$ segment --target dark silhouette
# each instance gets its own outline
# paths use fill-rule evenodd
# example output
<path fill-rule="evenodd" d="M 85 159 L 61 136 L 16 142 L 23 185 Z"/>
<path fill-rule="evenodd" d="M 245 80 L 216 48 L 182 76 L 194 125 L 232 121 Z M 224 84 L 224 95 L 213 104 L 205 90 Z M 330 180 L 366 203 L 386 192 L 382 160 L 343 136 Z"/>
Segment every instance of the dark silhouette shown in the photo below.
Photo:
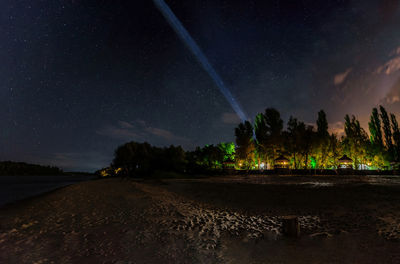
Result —
<path fill-rule="evenodd" d="M 0 175 L 3 176 L 26 175 L 59 175 L 64 174 L 62 170 L 56 167 L 45 166 L 21 162 L 3 161 L 5 162 L 0 162 Z"/>
<path fill-rule="evenodd" d="M 207 145 L 203 147 L 198 147 L 193 151 L 185 152 L 180 146 L 176 147 L 172 146 L 163 148 L 151 146 L 147 143 L 129 142 L 117 148 L 112 166 L 103 169 L 98 172 L 101 176 L 112 175 L 127 175 L 143 177 L 154 177 L 160 172 L 202 174 L 219 173 L 224 169 L 241 169 L 245 170 L 256 169 L 262 170 L 274 167 L 276 159 L 281 156 L 287 158 L 287 167 L 291 169 L 316 170 L 337 169 L 340 164 L 340 157 L 347 155 L 351 161 L 351 167 L 355 169 L 380 169 L 397 168 L 395 161 L 400 161 L 400 132 L 395 115 L 387 113 L 381 105 L 379 114 L 377 108 L 373 108 L 369 124 L 370 138 L 355 116 L 345 115 L 344 134 L 340 138 L 335 134 L 330 134 L 326 115 L 324 111 L 320 109 L 316 122 L 316 128 L 291 116 L 288 121 L 286 130 L 283 130 L 283 122 L 278 111 L 273 108 L 267 108 L 264 113 L 257 114 L 253 127 L 249 120 L 239 124 L 235 129 L 235 136 L 236 146 L 232 143 L 220 143 L 216 145 Z"/>

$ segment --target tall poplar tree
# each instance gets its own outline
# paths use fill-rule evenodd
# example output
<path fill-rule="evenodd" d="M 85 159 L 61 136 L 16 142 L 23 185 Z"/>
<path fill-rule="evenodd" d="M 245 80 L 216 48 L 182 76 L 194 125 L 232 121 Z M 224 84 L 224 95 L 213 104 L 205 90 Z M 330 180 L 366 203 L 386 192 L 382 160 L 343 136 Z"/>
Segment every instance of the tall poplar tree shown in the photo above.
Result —
<path fill-rule="evenodd" d="M 318 118 L 316 122 L 317 124 L 317 132 L 320 137 L 329 137 L 328 128 L 328 123 L 327 121 L 325 112 L 322 110 L 321 109 L 318 113 Z"/>
<path fill-rule="evenodd" d="M 264 115 L 265 121 L 267 128 L 268 140 L 267 138 L 268 144 L 267 151 L 270 158 L 271 163 L 273 163 L 275 158 L 279 155 L 278 151 L 281 151 L 282 145 L 282 138 L 283 120 L 281 119 L 279 111 L 273 108 L 267 108 Z"/>
<path fill-rule="evenodd" d="M 318 113 L 318 117 L 316 122 L 317 126 L 317 128 L 316 141 L 314 142 L 315 148 L 314 154 L 316 163 L 316 168 L 322 168 L 327 166 L 328 157 L 329 151 L 329 146 L 330 136 L 328 130 L 328 124 L 325 112 L 321 109 Z"/>
<path fill-rule="evenodd" d="M 396 117 L 393 113 L 389 116 L 391 116 L 392 127 L 393 133 L 393 138 L 395 145 L 395 156 L 397 161 L 400 161 L 400 132 L 397 120 L 396 121 Z"/>
<path fill-rule="evenodd" d="M 256 146 L 258 158 L 258 164 L 260 164 L 260 159 L 265 160 L 267 160 L 268 137 L 268 129 L 265 118 L 264 114 L 260 113 L 256 116 L 254 124 L 254 131 L 256 139 Z"/>
<path fill-rule="evenodd" d="M 370 135 L 371 135 L 370 138 L 371 143 L 381 151 L 383 147 L 382 131 L 380 118 L 379 117 L 378 109 L 377 108 L 373 108 L 372 113 L 370 119 L 369 125 Z"/>
<path fill-rule="evenodd" d="M 382 106 L 380 106 L 380 110 L 381 114 L 380 114 L 382 121 L 383 125 L 383 129 L 385 138 L 385 144 L 391 157 L 393 157 L 393 144 L 392 137 L 391 124 L 386 109 Z"/>

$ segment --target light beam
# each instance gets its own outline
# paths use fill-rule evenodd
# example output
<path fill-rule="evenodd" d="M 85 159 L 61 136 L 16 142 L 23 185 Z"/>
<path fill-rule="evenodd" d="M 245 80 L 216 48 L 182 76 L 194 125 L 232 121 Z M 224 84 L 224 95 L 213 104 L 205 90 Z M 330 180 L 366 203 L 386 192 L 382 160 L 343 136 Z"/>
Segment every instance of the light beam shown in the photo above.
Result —
<path fill-rule="evenodd" d="M 205 70 L 213 80 L 221 92 L 225 97 L 242 122 L 248 120 L 246 115 L 240 106 L 238 102 L 234 97 L 214 68 L 210 63 L 205 55 L 197 44 L 187 31 L 182 24 L 169 7 L 164 0 L 153 0 L 155 4 L 160 11 L 177 34 L 195 56 Z"/>

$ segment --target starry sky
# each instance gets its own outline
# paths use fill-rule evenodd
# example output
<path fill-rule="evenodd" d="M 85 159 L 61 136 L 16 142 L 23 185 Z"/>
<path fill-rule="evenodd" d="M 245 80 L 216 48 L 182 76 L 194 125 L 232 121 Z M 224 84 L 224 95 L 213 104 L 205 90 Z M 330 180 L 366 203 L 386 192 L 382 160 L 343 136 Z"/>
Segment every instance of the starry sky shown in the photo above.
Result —
<path fill-rule="evenodd" d="M 234 128 L 240 120 L 210 77 L 170 26 L 151 0 L 122 1 L 94 0 L 1 0 L 0 5 L 0 160 L 11 160 L 59 166 L 65 170 L 93 171 L 110 164 L 116 146 L 129 141 L 148 142 L 156 146 L 179 145 L 190 151 L 196 146 L 234 140 Z M 396 114 L 400 113 L 400 5 L 398 0 L 363 0 L 311 1 L 273 0 L 269 1 L 209 0 L 165 0 L 200 47 L 248 116 L 252 118 L 267 107 L 277 107 L 285 121 L 292 115 L 309 123 L 315 122 L 317 113 L 321 108 L 326 111 L 331 131 L 341 134 L 343 128 L 343 118 L 346 113 L 355 114 L 365 127 L 372 108 L 380 104 Z"/>

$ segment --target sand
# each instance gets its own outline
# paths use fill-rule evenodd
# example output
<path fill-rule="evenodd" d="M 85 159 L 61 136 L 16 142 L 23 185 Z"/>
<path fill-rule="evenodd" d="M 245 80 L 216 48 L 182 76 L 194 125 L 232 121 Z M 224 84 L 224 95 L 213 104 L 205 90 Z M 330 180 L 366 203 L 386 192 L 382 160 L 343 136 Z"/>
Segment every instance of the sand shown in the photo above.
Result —
<path fill-rule="evenodd" d="M 72 185 L 41 196 L 6 206 L 0 209 L 0 263 L 400 263 L 400 185 L 378 184 L 364 177 L 305 177 L 249 176 L 185 180 L 168 180 L 146 181 L 116 178 L 99 180 Z M 301 227 L 301 236 L 297 238 L 287 238 L 281 234 L 281 218 L 288 215 L 298 215 Z"/>

